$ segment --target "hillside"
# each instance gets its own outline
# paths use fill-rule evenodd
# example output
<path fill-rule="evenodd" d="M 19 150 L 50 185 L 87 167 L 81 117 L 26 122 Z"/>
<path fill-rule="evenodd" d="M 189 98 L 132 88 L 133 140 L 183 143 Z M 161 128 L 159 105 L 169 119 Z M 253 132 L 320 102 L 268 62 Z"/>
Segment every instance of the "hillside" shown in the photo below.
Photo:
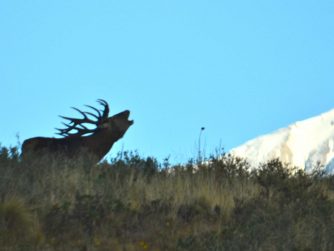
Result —
<path fill-rule="evenodd" d="M 211 157 L 207 164 L 191 161 L 185 166 L 174 166 L 167 162 L 159 163 L 152 157 L 142 158 L 137 153 L 122 152 L 115 158 L 97 165 L 88 163 L 86 159 L 66 160 L 62 157 L 46 156 L 41 159 L 30 159 L 20 160 L 17 148 L 0 147 L 0 251 L 110 251 L 164 251 L 273 250 L 334 250 L 333 228 L 334 224 L 334 176 L 323 176 L 321 172 L 309 175 L 302 172 L 293 172 L 276 160 L 270 162 L 249 173 L 248 166 L 243 160 L 226 155 L 217 158 Z"/>

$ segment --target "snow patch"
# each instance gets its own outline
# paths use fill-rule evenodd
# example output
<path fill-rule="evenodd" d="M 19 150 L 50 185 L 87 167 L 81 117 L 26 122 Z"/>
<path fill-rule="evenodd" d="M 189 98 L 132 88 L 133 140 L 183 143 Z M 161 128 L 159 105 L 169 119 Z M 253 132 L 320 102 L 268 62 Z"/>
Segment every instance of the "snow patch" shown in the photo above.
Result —
<path fill-rule="evenodd" d="M 230 154 L 247 159 L 253 168 L 255 168 L 261 163 L 266 162 L 272 159 L 279 158 L 283 163 L 287 163 L 291 166 L 299 168 L 309 172 L 311 172 L 319 163 L 324 166 L 326 172 L 330 173 L 334 172 L 334 109 L 322 114 L 321 115 L 297 122 L 285 128 L 280 129 L 270 134 L 264 135 L 249 141 L 242 145 L 231 150 Z"/>

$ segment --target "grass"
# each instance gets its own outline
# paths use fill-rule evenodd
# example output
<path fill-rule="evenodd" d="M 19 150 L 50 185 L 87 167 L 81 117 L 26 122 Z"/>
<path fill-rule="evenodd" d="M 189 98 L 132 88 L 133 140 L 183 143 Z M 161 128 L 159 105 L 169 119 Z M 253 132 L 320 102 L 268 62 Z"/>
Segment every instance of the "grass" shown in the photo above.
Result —
<path fill-rule="evenodd" d="M 276 159 L 261 166 L 255 171 L 251 171 L 245 161 L 226 155 L 220 158 L 212 157 L 203 162 L 190 162 L 184 166 L 172 166 L 168 163 L 159 163 L 153 158 L 142 158 L 137 153 L 125 152 L 108 162 L 92 165 L 83 160 L 69 161 L 59 160 L 49 156 L 39 160 L 21 161 L 17 149 L 0 147 L 0 251 L 25 250 L 61 251 L 74 250 L 116 250 L 177 250 L 312 250 L 334 250 L 334 176 L 325 176 L 319 171 L 309 174 L 289 169 Z"/>

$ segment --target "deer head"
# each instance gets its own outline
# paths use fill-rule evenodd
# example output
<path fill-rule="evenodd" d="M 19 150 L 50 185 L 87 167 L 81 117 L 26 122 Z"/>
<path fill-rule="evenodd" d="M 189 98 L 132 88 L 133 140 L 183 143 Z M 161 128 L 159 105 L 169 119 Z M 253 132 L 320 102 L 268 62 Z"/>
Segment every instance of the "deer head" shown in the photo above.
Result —
<path fill-rule="evenodd" d="M 89 105 L 85 105 L 97 113 L 88 112 L 84 112 L 74 107 L 71 108 L 80 113 L 84 118 L 72 118 L 63 116 L 59 116 L 62 118 L 69 121 L 69 123 L 62 123 L 67 127 L 63 129 L 55 128 L 60 132 L 56 133 L 66 138 L 79 137 L 84 135 L 97 133 L 104 132 L 109 134 L 115 137 L 116 135 L 123 136 L 129 127 L 133 124 L 133 120 L 128 120 L 131 111 L 126 110 L 122 112 L 111 117 L 109 117 L 109 105 L 105 100 L 99 99 L 96 101 L 103 106 L 105 110 L 101 111 Z M 84 124 L 91 124 L 95 126 L 95 129 L 90 129 Z M 94 118 L 95 119 L 89 118 L 89 116 Z"/>
<path fill-rule="evenodd" d="M 58 129 L 58 134 L 63 138 L 49 138 L 41 137 L 31 138 L 24 141 L 22 147 L 22 156 L 34 153 L 43 154 L 41 155 L 55 153 L 63 155 L 66 157 L 74 157 L 81 153 L 89 154 L 99 160 L 103 158 L 111 148 L 116 141 L 123 137 L 128 128 L 133 124 L 133 120 L 129 120 L 130 111 L 126 110 L 113 116 L 109 117 L 109 105 L 105 100 L 99 99 L 96 101 L 103 106 L 103 111 L 89 105 L 85 105 L 93 111 L 82 111 L 77 108 L 73 107 L 72 108 L 81 114 L 82 118 L 75 118 L 59 116 L 67 121 L 67 123 L 63 123 L 66 127 L 62 129 Z M 93 125 L 95 128 L 89 128 L 88 125 Z"/>

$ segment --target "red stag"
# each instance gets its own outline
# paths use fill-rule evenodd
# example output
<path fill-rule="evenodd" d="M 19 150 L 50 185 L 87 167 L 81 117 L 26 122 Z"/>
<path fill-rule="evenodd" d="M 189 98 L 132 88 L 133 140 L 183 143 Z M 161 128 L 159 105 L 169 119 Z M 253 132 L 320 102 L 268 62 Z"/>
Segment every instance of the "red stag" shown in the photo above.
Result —
<path fill-rule="evenodd" d="M 23 158 L 30 155 L 37 156 L 41 156 L 45 154 L 57 154 L 69 158 L 77 157 L 80 154 L 94 158 L 94 160 L 99 161 L 106 155 L 116 141 L 123 137 L 128 128 L 133 124 L 133 121 L 128 119 L 130 114 L 130 110 L 126 110 L 111 117 L 108 117 L 109 111 L 108 103 L 104 100 L 98 98 L 97 102 L 104 107 L 103 111 L 97 109 L 91 106 L 85 105 L 97 113 L 85 112 L 73 107 L 72 108 L 80 113 L 84 118 L 73 118 L 61 116 L 64 119 L 69 121 L 69 123 L 62 123 L 67 127 L 63 129 L 57 129 L 59 135 L 64 136 L 61 138 L 36 137 L 25 140 L 22 146 L 22 154 Z M 84 124 L 92 124 L 97 128 L 90 129 Z"/>

